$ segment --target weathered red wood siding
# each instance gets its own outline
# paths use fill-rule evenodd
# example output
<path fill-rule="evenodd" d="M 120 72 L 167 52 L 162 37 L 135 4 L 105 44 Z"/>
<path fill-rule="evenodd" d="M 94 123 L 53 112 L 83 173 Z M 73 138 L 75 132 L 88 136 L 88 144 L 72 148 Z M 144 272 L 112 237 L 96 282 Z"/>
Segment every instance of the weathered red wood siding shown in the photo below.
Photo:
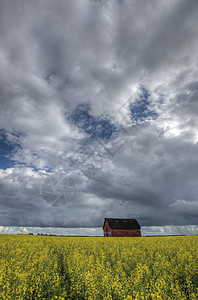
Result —
<path fill-rule="evenodd" d="M 112 235 L 110 236 L 115 237 L 128 237 L 126 236 L 130 237 L 141 236 L 141 230 L 139 229 L 123 229 L 125 230 L 121 229 L 112 229 Z"/>
<path fill-rule="evenodd" d="M 107 220 L 105 220 L 104 229 L 103 228 L 104 232 L 104 236 L 106 236 L 106 232 L 110 233 L 108 235 L 108 236 L 112 236 L 112 232 L 111 228 L 110 228 Z"/>

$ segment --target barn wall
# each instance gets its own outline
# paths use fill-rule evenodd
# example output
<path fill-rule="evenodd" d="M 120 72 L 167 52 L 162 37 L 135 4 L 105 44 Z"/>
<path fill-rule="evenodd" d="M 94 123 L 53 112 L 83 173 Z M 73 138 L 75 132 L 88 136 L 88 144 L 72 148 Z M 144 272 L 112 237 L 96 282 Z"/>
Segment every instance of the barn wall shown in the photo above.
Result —
<path fill-rule="evenodd" d="M 104 235 L 105 236 L 106 236 L 105 233 L 106 231 L 109 232 L 109 236 L 112 236 L 112 231 L 109 226 L 108 222 L 106 219 L 104 226 L 104 231 L 103 229 Z"/>
<path fill-rule="evenodd" d="M 125 237 L 129 236 L 127 237 L 141 236 L 141 230 L 139 229 L 129 230 L 113 229 L 112 230 L 112 236 L 115 237 Z"/>

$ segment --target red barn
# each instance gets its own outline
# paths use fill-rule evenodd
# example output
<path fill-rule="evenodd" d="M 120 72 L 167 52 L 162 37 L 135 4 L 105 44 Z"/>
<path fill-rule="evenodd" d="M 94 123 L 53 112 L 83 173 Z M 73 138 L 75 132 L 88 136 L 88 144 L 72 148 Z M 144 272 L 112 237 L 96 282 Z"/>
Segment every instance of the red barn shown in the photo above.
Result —
<path fill-rule="evenodd" d="M 110 218 L 105 218 L 103 226 L 104 236 L 107 237 L 130 237 L 141 236 L 141 229 L 139 223 L 134 219 L 128 219 Z"/>

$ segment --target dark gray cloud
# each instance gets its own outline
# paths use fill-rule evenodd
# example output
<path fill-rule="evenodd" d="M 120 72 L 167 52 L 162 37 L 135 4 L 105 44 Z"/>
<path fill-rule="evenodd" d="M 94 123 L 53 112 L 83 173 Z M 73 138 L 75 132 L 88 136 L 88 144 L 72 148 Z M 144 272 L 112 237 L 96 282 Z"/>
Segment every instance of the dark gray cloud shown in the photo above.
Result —
<path fill-rule="evenodd" d="M 41 1 L 20 1 L 1 0 L 0 5 L 0 100 L 1 109 L 0 128 L 2 150 L 0 154 L 0 205 L 1 209 L 0 224 L 7 226 L 101 226 L 104 217 L 136 217 L 142 225 L 190 225 L 197 224 L 198 214 L 197 199 L 198 165 L 197 161 L 198 147 L 198 86 L 197 81 L 198 41 L 197 1 L 178 0 L 148 1 L 110 1 L 72 0 L 55 2 L 51 0 Z M 74 192 L 76 196 L 70 201 Z"/>

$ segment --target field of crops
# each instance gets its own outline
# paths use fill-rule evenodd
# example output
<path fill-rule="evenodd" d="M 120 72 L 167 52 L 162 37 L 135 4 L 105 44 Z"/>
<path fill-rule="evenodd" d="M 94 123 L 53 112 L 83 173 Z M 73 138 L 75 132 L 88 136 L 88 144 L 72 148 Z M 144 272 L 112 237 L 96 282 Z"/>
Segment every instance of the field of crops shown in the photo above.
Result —
<path fill-rule="evenodd" d="M 198 236 L 176 237 L 156 237 L 122 238 L 84 237 L 65 237 L 0 235 L 0 299 L 98 299 L 180 299 L 198 299 Z"/>

